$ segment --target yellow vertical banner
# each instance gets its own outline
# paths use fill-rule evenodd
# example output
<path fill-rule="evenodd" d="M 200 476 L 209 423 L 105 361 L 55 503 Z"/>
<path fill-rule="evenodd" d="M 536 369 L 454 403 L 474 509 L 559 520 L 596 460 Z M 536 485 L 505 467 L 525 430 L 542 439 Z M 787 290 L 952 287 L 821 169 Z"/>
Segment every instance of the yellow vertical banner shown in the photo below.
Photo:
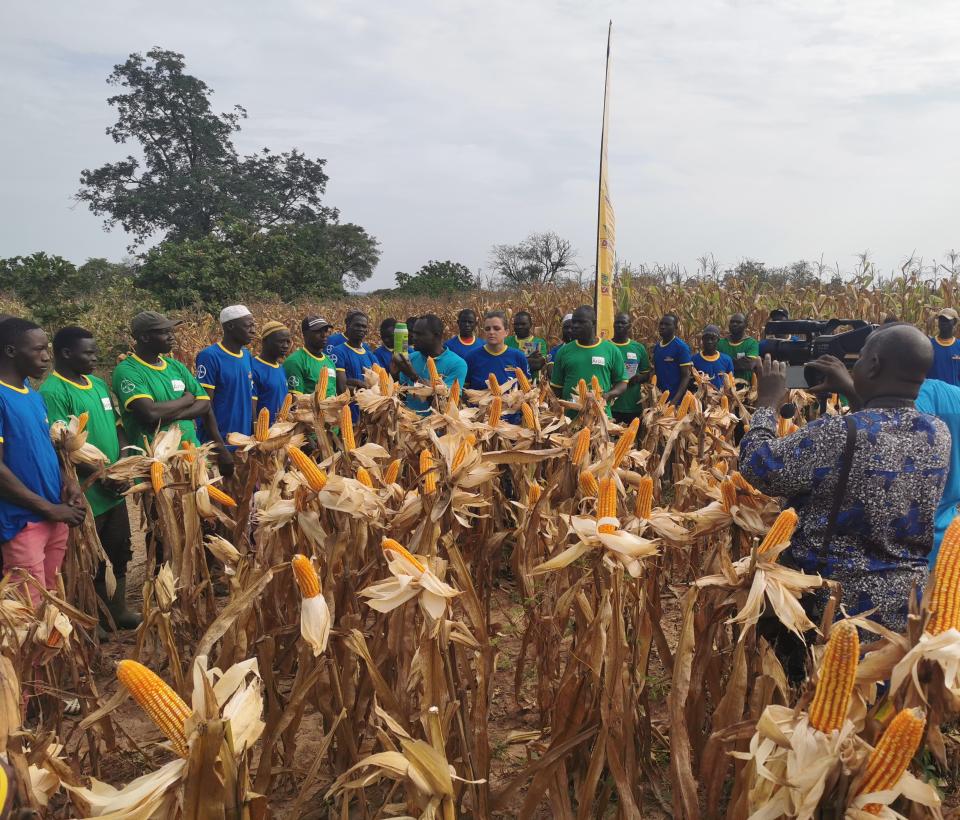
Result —
<path fill-rule="evenodd" d="M 607 147 L 610 85 L 610 52 L 612 25 L 612 20 L 608 27 L 608 35 L 606 57 L 600 165 L 595 293 L 595 307 L 597 315 L 597 330 L 600 338 L 613 338 L 614 304 L 613 296 L 615 257 L 615 218 L 608 185 L 608 168 Z"/>

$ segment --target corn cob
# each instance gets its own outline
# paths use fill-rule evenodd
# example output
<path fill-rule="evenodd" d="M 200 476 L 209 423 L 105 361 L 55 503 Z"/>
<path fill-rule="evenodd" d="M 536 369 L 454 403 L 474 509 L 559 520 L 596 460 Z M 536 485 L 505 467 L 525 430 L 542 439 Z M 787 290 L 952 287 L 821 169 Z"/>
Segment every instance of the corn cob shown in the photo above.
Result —
<path fill-rule="evenodd" d="M 527 499 L 527 504 L 529 508 L 535 505 L 542 495 L 542 487 L 538 482 L 533 482 L 528 486 Z"/>
<path fill-rule="evenodd" d="M 688 414 L 693 406 L 694 402 L 694 395 L 688 391 L 682 399 L 677 410 L 677 417 L 682 418 Z"/>
<path fill-rule="evenodd" d="M 465 439 L 458 447 L 452 460 L 450 469 L 451 473 L 456 472 L 464 462 L 470 446 Z"/>
<path fill-rule="evenodd" d="M 502 413 L 502 397 L 496 394 L 491 401 L 489 409 L 489 413 L 487 422 L 491 427 L 495 427 L 499 424 Z"/>
<path fill-rule="evenodd" d="M 737 505 L 737 496 L 736 487 L 732 480 L 728 478 L 723 480 L 720 484 L 721 493 L 722 497 L 721 501 L 724 511 L 729 513 L 733 506 Z"/>
<path fill-rule="evenodd" d="M 374 486 L 372 478 L 368 470 L 362 466 L 359 466 L 356 471 L 356 479 L 365 486 L 372 489 Z"/>
<path fill-rule="evenodd" d="M 628 427 L 622 434 L 615 447 L 613 459 L 613 469 L 617 468 L 630 450 L 634 444 L 639 428 L 639 418 L 634 418 Z"/>
<path fill-rule="evenodd" d="M 758 375 L 754 372 L 751 377 L 751 392 L 756 392 L 758 384 Z"/>
<path fill-rule="evenodd" d="M 389 465 L 384 475 L 384 483 L 388 485 L 396 482 L 398 478 L 401 464 L 400 459 L 395 459 Z"/>
<path fill-rule="evenodd" d="M 184 457 L 188 463 L 193 463 L 195 456 L 193 452 L 189 452 L 196 449 L 195 445 L 191 441 L 187 440 L 181 442 L 181 447 L 184 451 L 188 451 Z"/>
<path fill-rule="evenodd" d="M 162 462 L 158 461 L 154 461 L 150 466 L 150 475 L 152 487 L 155 494 L 159 494 L 164 486 L 163 476 L 164 474 L 164 466 Z"/>
<path fill-rule="evenodd" d="M 523 426 L 529 429 L 535 429 L 535 419 L 533 410 L 528 402 L 524 402 L 521 406 L 521 413 Z"/>
<path fill-rule="evenodd" d="M 184 727 L 185 722 L 192 711 L 173 689 L 151 670 L 136 661 L 126 659 L 119 662 L 117 669 L 117 679 L 129 692 L 133 698 L 169 740 L 178 755 L 185 758 L 190 754 Z"/>
<path fill-rule="evenodd" d="M 893 787 L 907 769 L 923 738 L 925 723 L 925 714 L 921 708 L 902 709 L 892 720 L 868 758 L 863 778 L 856 794 L 866 794 L 882 791 Z M 872 814 L 879 814 L 882 807 L 878 804 L 869 804 L 863 809 Z"/>
<path fill-rule="evenodd" d="M 589 449 L 590 439 L 590 428 L 584 427 L 578 433 L 574 440 L 571 455 L 572 462 L 576 465 L 581 464 L 586 457 Z"/>
<path fill-rule="evenodd" d="M 382 543 L 382 548 L 384 551 L 389 550 L 398 553 L 421 572 L 425 571 L 426 567 L 404 547 L 400 543 L 393 539 L 384 537 Z"/>
<path fill-rule="evenodd" d="M 725 413 L 730 413 L 730 404 L 728 396 L 722 395 L 720 398 L 720 409 Z"/>
<path fill-rule="evenodd" d="M 932 616 L 925 629 L 929 634 L 937 635 L 951 628 L 960 630 L 960 518 L 954 518 L 946 531 L 937 557 L 932 584 L 930 603 Z"/>
<path fill-rule="evenodd" d="M 577 386 L 577 390 L 580 403 L 583 404 L 586 400 L 588 394 L 588 390 L 587 385 L 584 379 L 579 379 Z"/>
<path fill-rule="evenodd" d="M 353 424 L 351 408 L 349 404 L 345 404 L 341 409 L 340 414 L 340 420 L 341 436 L 345 452 L 350 453 L 356 448 L 356 443 Z"/>
<path fill-rule="evenodd" d="M 635 513 L 637 518 L 646 520 L 649 519 L 652 513 L 653 497 L 653 478 L 647 474 L 641 477 L 637 490 Z"/>
<path fill-rule="evenodd" d="M 599 482 L 599 492 L 597 506 L 597 517 L 598 521 L 604 518 L 615 518 L 617 511 L 617 491 L 615 479 L 611 476 L 603 479 Z M 598 532 L 607 533 L 611 533 L 616 531 L 617 527 L 613 524 L 605 523 L 598 526 Z"/>
<path fill-rule="evenodd" d="M 497 379 L 495 374 L 491 373 L 488 375 L 487 382 L 488 388 L 492 396 L 502 396 L 502 390 Z"/>
<path fill-rule="evenodd" d="M 299 447 L 289 446 L 287 452 L 293 464 L 303 475 L 306 480 L 309 487 L 316 492 L 321 491 L 327 482 L 327 477 L 325 473 L 321 471 L 315 462 L 305 453 Z"/>
<path fill-rule="evenodd" d="M 329 368 L 325 367 L 322 367 L 318 379 L 317 385 L 315 391 L 315 395 L 318 400 L 324 400 L 327 396 L 329 377 Z"/>
<path fill-rule="evenodd" d="M 284 422 L 287 420 L 293 401 L 293 394 L 288 392 L 284 398 L 284 399 L 277 415 L 277 422 Z"/>
<path fill-rule="evenodd" d="M 254 428 L 254 437 L 259 443 L 267 440 L 269 433 L 270 424 L 269 419 L 269 409 L 263 406 L 258 413 Z"/>
<path fill-rule="evenodd" d="M 436 473 L 433 467 L 433 459 L 432 455 L 428 449 L 421 450 L 419 461 L 419 468 L 420 476 L 424 478 L 424 495 L 431 495 L 436 491 L 437 479 Z"/>
<path fill-rule="evenodd" d="M 833 626 L 819 670 L 817 684 L 814 697 L 808 709 L 810 726 L 822 732 L 829 733 L 842 727 L 846 718 L 855 681 L 857 665 L 859 660 L 859 639 L 856 627 L 848 621 L 842 621 Z"/>
<path fill-rule="evenodd" d="M 542 378 L 541 381 L 538 396 L 538 402 L 543 403 L 551 392 L 551 386 L 548 378 Z"/>
<path fill-rule="evenodd" d="M 732 391 L 735 390 L 735 383 L 734 376 L 728 372 L 724 374 L 723 379 L 725 387 Z"/>
<path fill-rule="evenodd" d="M 603 399 L 603 392 L 600 384 L 598 379 L 596 375 L 591 377 L 591 389 L 595 397 L 598 401 Z"/>
<path fill-rule="evenodd" d="M 86 427 L 89 420 L 89 413 L 86 411 L 84 411 L 79 414 L 78 418 L 77 431 L 78 434 L 84 431 Z"/>
<path fill-rule="evenodd" d="M 670 397 L 670 391 L 666 390 L 659 395 L 657 402 L 657 407 L 661 409 L 667 407 Z"/>
<path fill-rule="evenodd" d="M 658 382 L 656 374 L 651 374 L 651 375 L 649 379 L 649 383 L 652 387 L 656 387 Z"/>
<path fill-rule="evenodd" d="M 531 390 L 532 386 L 527 376 L 521 368 L 515 367 L 514 370 L 518 385 L 521 390 L 525 392 Z"/>
<path fill-rule="evenodd" d="M 383 368 L 381 366 L 377 372 L 380 393 L 384 396 L 390 396 L 392 392 L 390 374 Z"/>
<path fill-rule="evenodd" d="M 297 585 L 303 598 L 309 599 L 315 597 L 320 594 L 320 587 L 318 575 L 312 562 L 305 556 L 299 553 L 294 555 L 291 561 L 291 565 Z"/>
<path fill-rule="evenodd" d="M 459 380 L 455 380 L 450 389 L 448 400 L 448 406 L 459 407 L 461 392 Z"/>
<path fill-rule="evenodd" d="M 734 484 L 738 489 L 751 494 L 758 494 L 758 492 L 742 475 L 739 471 L 735 471 L 731 474 L 731 478 Z"/>
<path fill-rule="evenodd" d="M 427 356 L 427 367 L 432 388 L 441 383 L 441 378 L 436 366 L 436 364 L 433 357 Z"/>
<path fill-rule="evenodd" d="M 224 506 L 232 508 L 237 507 L 237 502 L 230 496 L 218 488 L 216 485 L 208 484 L 206 488 L 210 499 Z"/>
<path fill-rule="evenodd" d="M 727 475 L 729 468 L 729 464 L 727 461 L 720 459 L 712 466 L 723 475 Z"/>
<path fill-rule="evenodd" d="M 793 508 L 787 508 L 780 513 L 769 530 L 758 548 L 758 554 L 763 554 L 778 545 L 789 541 L 795 530 L 799 519 Z"/>
<path fill-rule="evenodd" d="M 579 484 L 581 491 L 584 496 L 599 496 L 599 485 L 595 476 L 587 470 L 582 470 L 579 475 Z"/>

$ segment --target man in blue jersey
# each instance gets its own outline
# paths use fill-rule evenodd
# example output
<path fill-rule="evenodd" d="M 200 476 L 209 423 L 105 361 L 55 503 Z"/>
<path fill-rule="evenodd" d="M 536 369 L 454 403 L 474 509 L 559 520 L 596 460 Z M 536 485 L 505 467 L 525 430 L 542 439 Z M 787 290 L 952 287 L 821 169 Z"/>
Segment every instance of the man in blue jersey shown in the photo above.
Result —
<path fill-rule="evenodd" d="M 346 341 L 333 349 L 332 357 L 336 363 L 336 377 L 338 393 L 365 387 L 364 370 L 372 368 L 376 361 L 370 348 L 363 342 L 369 330 L 369 318 L 362 312 L 356 311 L 351 314 L 346 326 Z M 355 422 L 359 420 L 359 408 L 354 401 L 351 405 L 351 413 Z"/>
<path fill-rule="evenodd" d="M 202 349 L 196 358 L 196 378 L 211 400 L 213 412 L 221 438 L 225 441 L 231 432 L 251 436 L 253 429 L 253 404 L 256 397 L 253 389 L 252 356 L 247 346 L 254 336 L 255 322 L 249 310 L 244 305 L 233 305 L 223 309 L 220 314 L 223 340 Z M 204 419 L 197 419 L 198 437 L 203 442 L 215 440 Z"/>
<path fill-rule="evenodd" d="M 426 314 L 417 318 L 411 329 L 410 341 L 412 349 L 409 356 L 395 353 L 391 366 L 391 372 L 395 375 L 399 374 L 401 383 L 409 385 L 420 383 L 430 384 L 430 377 L 427 364 L 427 357 L 432 358 L 444 383 L 450 388 L 455 380 L 462 386 L 466 385 L 467 367 L 465 360 L 444 346 L 443 337 L 444 328 L 441 318 L 432 314 Z M 430 404 L 417 396 L 408 395 L 406 399 L 408 407 L 422 415 L 427 414 Z"/>
<path fill-rule="evenodd" d="M 722 391 L 724 374 L 728 373 L 733 374 L 733 361 L 731 357 L 717 350 L 721 332 L 717 325 L 709 325 L 704 328 L 701 337 L 701 350 L 692 356 L 692 366 L 703 375 L 709 378 L 714 387 Z"/>
<path fill-rule="evenodd" d="M 270 321 L 262 327 L 260 354 L 253 359 L 252 366 L 256 411 L 265 406 L 269 412 L 271 425 L 275 422 L 278 413 L 289 391 L 286 372 L 281 364 L 288 354 L 292 345 L 292 336 L 289 330 L 282 322 Z"/>
<path fill-rule="evenodd" d="M 472 352 L 482 347 L 484 343 L 483 339 L 477 337 L 475 332 L 477 324 L 477 315 L 472 309 L 464 308 L 457 314 L 458 334 L 447 341 L 446 346 L 466 361 Z"/>
<path fill-rule="evenodd" d="M 938 328 L 938 335 L 931 339 L 934 356 L 933 364 L 927 374 L 927 378 L 936 379 L 954 385 L 960 385 L 960 340 L 955 339 L 955 329 L 958 319 L 958 312 L 952 308 L 944 308 L 937 314 Z"/>
<path fill-rule="evenodd" d="M 654 369 L 657 379 L 657 387 L 662 391 L 669 391 L 671 404 L 679 404 L 687 389 L 691 376 L 692 361 L 689 346 L 676 336 L 677 318 L 675 314 L 667 313 L 661 319 L 658 326 L 660 341 L 655 345 L 653 353 Z"/>
<path fill-rule="evenodd" d="M 547 358 L 549 363 L 554 362 L 557 354 L 564 344 L 569 343 L 573 338 L 572 325 L 573 313 L 568 313 L 563 317 L 561 329 L 561 342 L 549 349 Z"/>
<path fill-rule="evenodd" d="M 330 356 L 335 363 L 334 349 L 348 340 L 345 332 L 336 332 L 329 335 L 324 350 L 325 355 Z M 356 310 L 350 310 L 345 314 L 344 325 L 344 330 L 348 326 L 353 316 L 360 312 Z"/>
<path fill-rule="evenodd" d="M 379 333 L 382 344 L 373 351 L 373 355 L 376 362 L 384 368 L 389 370 L 390 362 L 393 356 L 394 336 L 396 324 L 396 319 L 392 317 L 387 317 L 381 323 L 379 329 Z"/>
<path fill-rule="evenodd" d="M 42 397 L 26 384 L 28 378 L 41 379 L 50 364 L 49 346 L 46 334 L 38 325 L 20 318 L 9 318 L 0 323 L 0 545 L 4 571 L 20 578 L 31 575 L 48 590 L 57 590 L 57 576 L 65 555 L 69 527 L 79 526 L 85 517 L 86 505 L 79 485 L 63 476 L 50 436 L 46 406 Z M 42 594 L 31 586 L 24 585 L 35 608 L 42 602 Z"/>

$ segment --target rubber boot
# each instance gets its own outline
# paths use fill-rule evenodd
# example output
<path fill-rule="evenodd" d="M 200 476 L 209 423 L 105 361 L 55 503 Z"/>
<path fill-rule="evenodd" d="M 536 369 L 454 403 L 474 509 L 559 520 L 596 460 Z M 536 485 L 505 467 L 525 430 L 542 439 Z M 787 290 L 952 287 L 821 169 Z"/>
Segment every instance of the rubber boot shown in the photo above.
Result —
<path fill-rule="evenodd" d="M 122 630 L 129 630 L 136 629 L 142 623 L 142 617 L 137 613 L 129 609 L 127 603 L 127 581 L 126 576 L 117 576 L 116 581 L 116 587 L 114 596 L 107 606 L 118 628 Z"/>
<path fill-rule="evenodd" d="M 98 635 L 98 639 L 102 642 L 109 640 L 110 633 L 108 631 L 109 623 L 103 613 L 99 613 L 99 622 L 97 626 Z M 94 586 L 96 594 L 101 601 L 109 608 L 109 599 L 107 595 L 106 584 L 104 579 L 94 579 Z"/>

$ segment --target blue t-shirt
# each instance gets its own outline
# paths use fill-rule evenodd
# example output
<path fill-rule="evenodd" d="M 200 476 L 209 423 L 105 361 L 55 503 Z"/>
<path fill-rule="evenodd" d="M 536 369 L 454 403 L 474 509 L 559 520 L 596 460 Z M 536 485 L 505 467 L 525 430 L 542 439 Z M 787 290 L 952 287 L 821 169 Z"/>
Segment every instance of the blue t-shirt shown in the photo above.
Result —
<path fill-rule="evenodd" d="M 228 350 L 220 342 L 206 347 L 197 355 L 195 364 L 197 381 L 207 390 L 212 392 L 212 407 L 221 436 L 225 442 L 229 433 L 251 434 L 253 429 L 253 415 L 252 400 L 255 395 L 253 384 L 252 361 L 253 357 L 247 348 L 243 348 L 240 353 L 235 354 Z M 200 441 L 205 442 L 211 440 L 201 419 L 197 419 L 197 430 Z"/>
<path fill-rule="evenodd" d="M 916 409 L 921 412 L 935 416 L 944 422 L 951 434 L 950 460 L 948 473 L 941 500 L 936 510 L 933 548 L 929 556 L 929 566 L 933 568 L 945 531 L 957 512 L 957 507 L 960 502 L 960 388 L 935 379 L 927 379 L 921 386 L 916 402 Z"/>
<path fill-rule="evenodd" d="M 513 368 L 519 368 L 529 377 L 529 369 L 526 356 L 520 350 L 506 347 L 498 354 L 491 353 L 484 344 L 472 351 L 465 360 L 467 365 L 467 381 L 465 386 L 477 390 L 486 389 L 488 376 L 493 373 L 502 386 L 506 381 L 517 378 Z"/>
<path fill-rule="evenodd" d="M 723 389 L 723 373 L 733 373 L 733 362 L 730 356 L 724 353 L 718 351 L 716 360 L 707 360 L 700 351 L 692 356 L 692 364 L 694 368 L 710 377 L 711 383 L 719 389 Z"/>
<path fill-rule="evenodd" d="M 271 425 L 275 422 L 278 413 L 289 391 L 286 373 L 282 366 L 265 361 L 258 357 L 253 357 L 252 368 L 255 396 L 258 401 L 258 409 L 265 407 L 269 409 Z"/>
<path fill-rule="evenodd" d="M 381 365 L 385 369 L 389 369 L 393 354 L 393 350 L 382 345 L 375 349 L 372 354 L 377 363 Z"/>
<path fill-rule="evenodd" d="M 472 341 L 468 344 L 458 335 L 446 341 L 446 347 L 467 361 L 470 354 L 474 351 L 484 346 L 484 342 L 481 338 L 474 336 Z"/>
<path fill-rule="evenodd" d="M 931 341 L 934 357 L 933 363 L 927 374 L 927 379 L 936 379 L 952 385 L 960 385 L 960 339 L 955 339 L 948 345 L 943 345 L 939 339 L 934 337 Z"/>
<path fill-rule="evenodd" d="M 671 398 L 675 398 L 681 379 L 681 367 L 692 365 L 689 346 L 677 336 L 665 345 L 661 341 L 656 344 L 653 351 L 654 369 L 657 379 L 657 387 L 662 391 L 669 391 Z"/>
<path fill-rule="evenodd" d="M 556 356 L 560 349 L 565 345 L 564 341 L 550 348 L 547 357 L 548 361 L 556 361 Z"/>
<path fill-rule="evenodd" d="M 324 351 L 325 355 L 329 356 L 336 364 L 336 358 L 334 355 L 335 348 L 342 344 L 346 343 L 347 339 L 343 333 L 337 332 L 329 335 Z"/>
<path fill-rule="evenodd" d="M 46 405 L 40 394 L 28 386 L 18 387 L 0 381 L 0 441 L 3 445 L 3 462 L 26 487 L 51 503 L 60 504 L 62 490 L 60 466 L 50 436 Z M 13 538 L 29 523 L 45 520 L 38 514 L 0 498 L 0 542 L 6 542 Z"/>
<path fill-rule="evenodd" d="M 447 387 L 451 387 L 454 381 L 458 381 L 462 387 L 466 385 L 467 369 L 467 363 L 459 356 L 447 348 L 434 360 L 437 370 Z M 427 357 L 418 351 L 411 349 L 409 356 L 412 367 L 421 379 L 428 382 L 429 376 L 427 365 Z M 407 395 L 406 402 L 409 408 L 421 414 L 425 414 L 429 410 L 430 404 L 421 398 L 413 395 Z M 402 384 L 411 385 L 411 381 L 406 375 L 401 373 L 400 378 Z"/>
<path fill-rule="evenodd" d="M 363 381 L 364 377 L 364 369 L 372 368 L 376 361 L 370 348 L 364 344 L 358 349 L 351 346 L 345 342 L 335 347 L 332 355 L 336 363 L 336 370 L 344 373 L 346 378 Z M 351 412 L 354 422 L 358 421 L 360 415 L 359 408 L 356 402 L 351 402 Z"/>

